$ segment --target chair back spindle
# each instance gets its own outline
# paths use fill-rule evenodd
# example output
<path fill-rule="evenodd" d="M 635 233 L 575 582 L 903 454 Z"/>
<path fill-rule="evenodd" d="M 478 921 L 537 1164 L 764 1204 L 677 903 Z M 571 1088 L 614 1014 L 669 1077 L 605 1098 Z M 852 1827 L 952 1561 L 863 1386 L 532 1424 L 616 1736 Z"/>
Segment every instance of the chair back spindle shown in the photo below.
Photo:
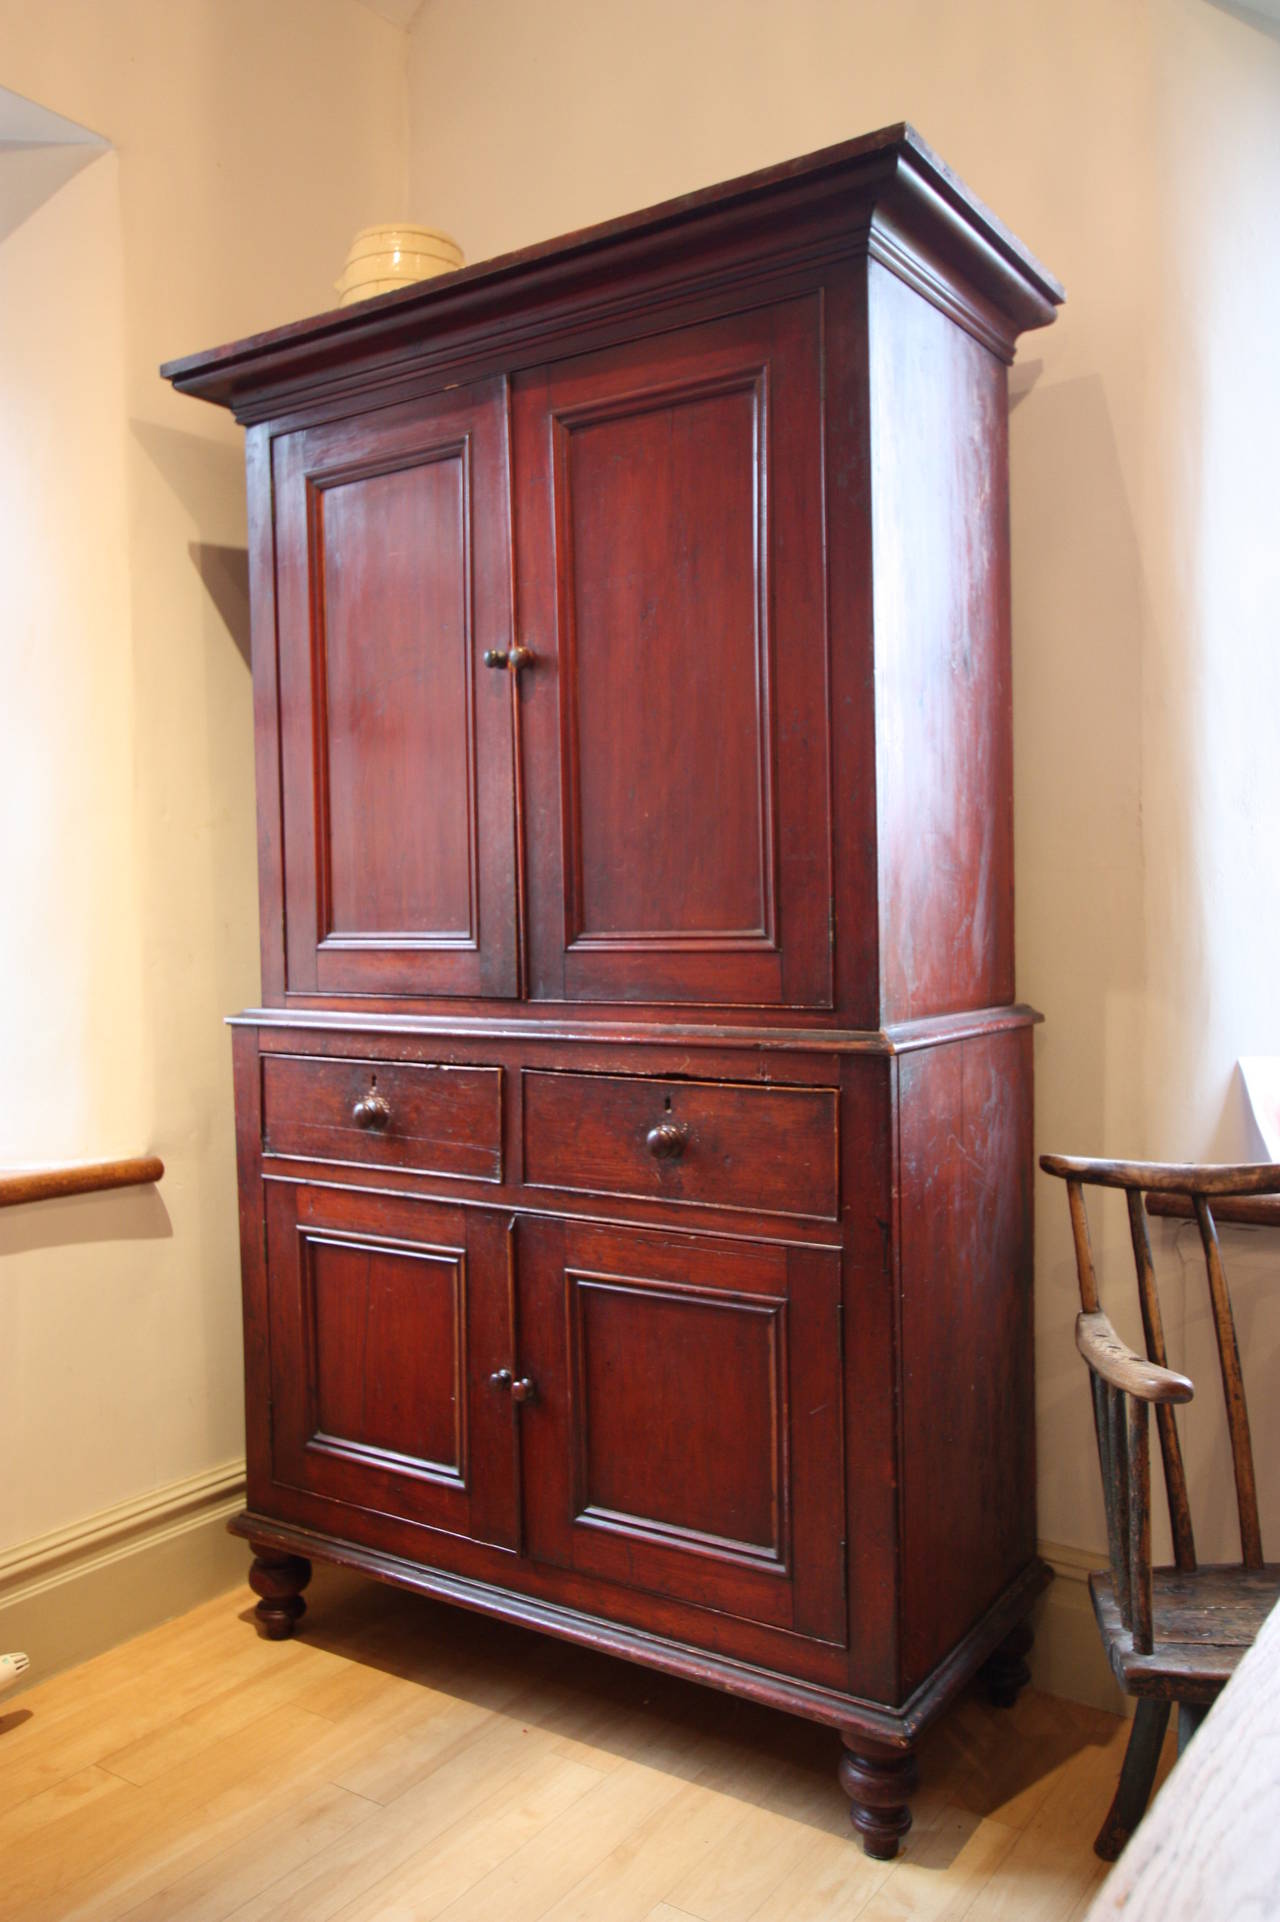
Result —
<path fill-rule="evenodd" d="M 1082 1309 L 1084 1313 L 1096 1313 L 1100 1306 L 1093 1260 L 1090 1233 L 1081 1179 L 1068 1177 L 1067 1182 L 1070 1215 L 1074 1241 Z"/>
<path fill-rule="evenodd" d="M 1187 1572 L 1197 1567 L 1187 1482 L 1173 1404 L 1157 1403 L 1157 1420 L 1176 1567 Z M 1167 1369 L 1168 1363 L 1154 1264 L 1141 1188 L 1125 1188 L 1147 1354 L 1159 1367 Z"/>
<path fill-rule="evenodd" d="M 1123 1394 L 1094 1372 L 1092 1379 L 1098 1418 L 1098 1442 L 1103 1481 L 1109 1552 L 1114 1591 L 1124 1625 L 1130 1628 L 1132 1619 L 1129 1588 L 1128 1523 L 1128 1466 Z"/>
<path fill-rule="evenodd" d="M 1149 1441 L 1148 1403 L 1137 1397 L 1127 1397 L 1128 1411 L 1128 1511 L 1130 1627 L 1135 1651 L 1150 1654 L 1153 1648 Z"/>
<path fill-rule="evenodd" d="M 1249 1421 L 1236 1330 L 1217 1231 L 1207 1196 L 1197 1193 L 1193 1199 L 1206 1265 L 1231 1447 L 1238 1508 L 1243 1563 L 1246 1568 L 1259 1569 L 1264 1565 Z"/>

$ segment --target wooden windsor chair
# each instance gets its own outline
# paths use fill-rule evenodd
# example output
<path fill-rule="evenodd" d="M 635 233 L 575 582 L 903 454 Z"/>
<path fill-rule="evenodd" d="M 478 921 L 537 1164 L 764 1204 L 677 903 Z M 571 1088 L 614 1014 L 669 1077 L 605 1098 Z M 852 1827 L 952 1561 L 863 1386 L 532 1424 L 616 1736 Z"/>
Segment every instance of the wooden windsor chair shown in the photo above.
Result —
<path fill-rule="evenodd" d="M 1066 1182 L 1081 1296 L 1076 1345 L 1089 1367 L 1107 1522 L 1110 1570 L 1089 1577 L 1094 1610 L 1114 1674 L 1138 1703 L 1119 1784 L 1094 1848 L 1103 1859 L 1114 1861 L 1140 1820 L 1149 1798 L 1172 1704 L 1178 1703 L 1180 1750 L 1229 1678 L 1280 1593 L 1280 1564 L 1264 1563 L 1248 1415 L 1233 1312 L 1213 1210 L 1215 1199 L 1280 1193 L 1280 1165 L 1169 1165 L 1045 1156 L 1039 1165 Z M 1239 1515 L 1241 1563 L 1227 1566 L 1198 1564 L 1175 1405 L 1194 1398 L 1192 1380 L 1169 1368 L 1146 1214 L 1180 1212 L 1183 1207 L 1198 1222 L 1220 1364 Z M 1083 1190 L 1092 1184 L 1125 1192 L 1147 1355 L 1138 1356 L 1119 1339 L 1100 1303 Z M 1171 1567 L 1152 1568 L 1149 1414 L 1155 1406 L 1175 1559 Z"/>

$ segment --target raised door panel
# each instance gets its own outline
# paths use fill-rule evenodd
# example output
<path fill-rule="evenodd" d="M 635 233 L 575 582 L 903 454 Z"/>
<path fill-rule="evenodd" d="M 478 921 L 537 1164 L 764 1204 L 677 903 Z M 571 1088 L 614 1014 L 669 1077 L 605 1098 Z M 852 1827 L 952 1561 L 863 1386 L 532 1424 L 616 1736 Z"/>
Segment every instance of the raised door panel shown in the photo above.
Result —
<path fill-rule="evenodd" d="M 517 987 L 512 699 L 508 675 L 483 671 L 483 653 L 511 644 L 505 389 L 494 383 L 277 439 L 273 452 L 276 517 L 287 990 L 312 994 L 515 994 Z"/>
<path fill-rule="evenodd" d="M 454 1209 L 414 1203 L 406 1234 L 405 1202 L 388 1209 L 383 1199 L 272 1182 L 267 1185 L 267 1240 L 272 1400 L 272 1475 L 274 1482 L 341 1503 L 508 1547 L 516 1544 L 515 1474 L 508 1419 L 487 1378 L 511 1350 L 504 1250 L 492 1237 L 492 1225 Z"/>
<path fill-rule="evenodd" d="M 839 1257 L 830 1253 L 544 1221 L 519 1224 L 520 1367 L 536 1383 L 536 1399 L 522 1410 L 526 1544 L 532 1557 L 584 1574 L 836 1643 L 844 1643 Z"/>
<path fill-rule="evenodd" d="M 529 803 L 530 981 L 534 997 L 829 1007 L 831 1003 L 830 858 L 819 299 L 815 296 L 572 361 L 522 377 L 514 384 L 519 628 L 535 659 L 522 693 Z"/>

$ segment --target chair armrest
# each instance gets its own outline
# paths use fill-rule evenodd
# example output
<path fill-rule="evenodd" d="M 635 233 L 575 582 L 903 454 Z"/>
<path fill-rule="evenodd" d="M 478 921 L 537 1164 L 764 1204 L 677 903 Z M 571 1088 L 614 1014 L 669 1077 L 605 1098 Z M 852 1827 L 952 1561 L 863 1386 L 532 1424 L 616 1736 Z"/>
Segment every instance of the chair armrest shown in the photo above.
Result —
<path fill-rule="evenodd" d="M 1107 1316 L 1100 1311 L 1078 1315 L 1076 1325 L 1076 1346 L 1096 1375 L 1113 1387 L 1149 1404 L 1188 1403 L 1194 1396 L 1193 1383 L 1186 1376 L 1155 1364 L 1131 1350 L 1120 1340 Z"/>

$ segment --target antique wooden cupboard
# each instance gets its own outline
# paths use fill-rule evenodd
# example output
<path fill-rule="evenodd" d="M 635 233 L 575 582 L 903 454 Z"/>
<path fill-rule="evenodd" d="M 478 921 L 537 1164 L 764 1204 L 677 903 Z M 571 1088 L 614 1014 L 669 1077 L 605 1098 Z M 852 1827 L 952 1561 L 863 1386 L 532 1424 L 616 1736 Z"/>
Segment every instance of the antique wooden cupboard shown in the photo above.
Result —
<path fill-rule="evenodd" d="M 908 1825 L 914 1736 L 980 1666 L 1005 1694 L 1025 1675 L 1025 1616 L 1045 1574 L 1035 1554 L 1031 1323 L 1031 1021 L 1014 1001 L 1006 371 L 1018 333 L 1053 319 L 1058 284 L 905 126 L 543 246 L 166 367 L 176 388 L 231 408 L 247 430 L 264 1003 L 234 1023 L 248 1410 L 248 1536 L 265 1632 L 290 1633 L 314 1556 L 778 1705 L 843 1732 L 841 1775 L 865 1846 L 892 1855 Z"/>

